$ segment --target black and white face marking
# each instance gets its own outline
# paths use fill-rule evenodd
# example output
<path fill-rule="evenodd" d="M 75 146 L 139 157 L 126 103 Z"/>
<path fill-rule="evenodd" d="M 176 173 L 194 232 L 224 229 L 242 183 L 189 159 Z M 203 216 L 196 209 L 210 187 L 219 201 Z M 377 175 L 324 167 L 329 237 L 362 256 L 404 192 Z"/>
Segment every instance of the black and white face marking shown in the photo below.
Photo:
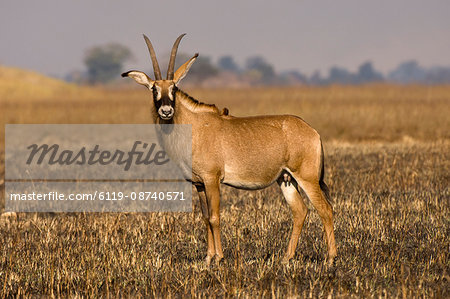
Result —
<path fill-rule="evenodd" d="M 153 93 L 153 97 L 155 106 L 157 111 L 160 118 L 164 120 L 168 120 L 172 119 L 174 115 L 176 87 L 172 81 L 168 82 L 161 81 L 163 82 L 155 82 L 151 89 Z"/>

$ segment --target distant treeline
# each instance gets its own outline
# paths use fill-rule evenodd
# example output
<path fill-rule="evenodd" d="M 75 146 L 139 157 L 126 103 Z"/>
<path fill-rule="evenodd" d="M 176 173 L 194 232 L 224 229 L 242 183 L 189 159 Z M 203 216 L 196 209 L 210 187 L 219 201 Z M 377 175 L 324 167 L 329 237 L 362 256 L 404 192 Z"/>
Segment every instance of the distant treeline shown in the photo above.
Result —
<path fill-rule="evenodd" d="M 411 60 L 399 64 L 395 69 L 384 75 L 380 71 L 375 70 L 371 62 L 366 62 L 360 65 L 357 72 L 351 72 L 345 69 L 346 68 L 334 67 L 330 68 L 328 75 L 326 77 L 322 77 L 318 71 L 306 80 L 307 83 L 315 85 L 338 84 L 360 84 L 384 81 L 403 84 L 412 84 L 416 83 L 425 84 L 443 84 L 450 83 L 450 67 L 441 67 L 425 68 L 419 65 L 417 61 Z"/>
<path fill-rule="evenodd" d="M 356 72 L 352 72 L 342 67 L 331 67 L 326 75 L 322 75 L 318 70 L 309 76 L 297 70 L 286 71 L 278 73 L 274 71 L 274 67 L 261 56 L 255 56 L 247 59 L 244 67 L 237 65 L 231 56 L 225 56 L 220 58 L 216 64 L 208 64 L 209 59 L 205 59 L 199 67 L 193 70 L 193 77 L 202 74 L 201 79 L 206 79 L 211 78 L 211 81 L 224 81 L 229 80 L 236 83 L 239 80 L 242 84 L 251 85 L 326 85 L 335 84 L 354 85 L 381 82 L 390 82 L 402 84 L 446 84 L 450 83 L 450 67 L 441 67 L 425 68 L 419 65 L 417 61 L 412 60 L 401 63 L 394 69 L 386 74 L 377 71 L 370 60 L 361 64 Z M 217 80 L 222 77 L 225 80 Z"/>
<path fill-rule="evenodd" d="M 403 84 L 450 84 L 450 67 L 442 67 L 424 68 L 417 62 L 413 60 L 403 62 L 387 74 L 383 74 L 375 69 L 372 62 L 368 61 L 361 64 L 356 72 L 352 72 L 344 68 L 335 66 L 330 68 L 327 75 L 322 75 L 318 70 L 309 76 L 298 70 L 292 70 L 277 73 L 272 65 L 261 56 L 253 56 L 246 59 L 243 66 L 239 65 L 231 55 L 221 57 L 214 63 L 209 56 L 200 55 L 185 80 L 187 83 L 205 86 L 234 86 L 273 85 L 322 85 L 339 84 L 352 85 L 381 82 L 391 82 Z M 71 72 L 64 78 L 68 81 L 86 84 L 103 84 L 111 82 L 117 83 L 125 62 L 134 56 L 126 46 L 114 43 L 105 45 L 93 47 L 86 51 L 84 59 L 86 70 Z M 190 56 L 179 52 L 176 63 L 180 65 L 190 58 Z M 160 64 L 166 65 L 164 56 Z M 152 74 L 153 70 L 147 73 Z"/>

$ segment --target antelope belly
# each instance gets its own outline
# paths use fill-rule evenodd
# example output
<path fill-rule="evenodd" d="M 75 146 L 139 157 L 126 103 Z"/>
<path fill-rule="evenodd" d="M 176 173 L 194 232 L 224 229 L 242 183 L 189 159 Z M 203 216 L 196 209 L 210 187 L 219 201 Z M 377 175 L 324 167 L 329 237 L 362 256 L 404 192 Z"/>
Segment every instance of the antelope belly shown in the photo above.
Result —
<path fill-rule="evenodd" d="M 263 172 L 258 171 L 254 168 L 250 169 L 245 169 L 225 164 L 224 169 L 224 177 L 222 183 L 236 188 L 253 190 L 257 189 L 261 189 L 266 187 L 270 185 L 277 179 L 281 169 L 273 170 L 267 169 Z"/>

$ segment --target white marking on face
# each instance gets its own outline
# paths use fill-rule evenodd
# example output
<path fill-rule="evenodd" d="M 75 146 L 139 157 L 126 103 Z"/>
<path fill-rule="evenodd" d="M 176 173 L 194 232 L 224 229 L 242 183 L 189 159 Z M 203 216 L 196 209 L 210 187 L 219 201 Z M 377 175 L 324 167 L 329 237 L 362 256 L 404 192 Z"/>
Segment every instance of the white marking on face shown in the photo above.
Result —
<path fill-rule="evenodd" d="M 157 95 L 156 100 L 160 100 L 162 96 L 161 90 L 162 91 L 161 87 L 160 87 L 156 85 L 155 86 L 157 93 Z"/>
<path fill-rule="evenodd" d="M 162 119 L 171 119 L 173 117 L 174 111 L 173 107 L 172 107 L 169 105 L 163 105 L 158 109 L 158 113 Z"/>
<path fill-rule="evenodd" d="M 173 92 L 172 94 L 173 90 L 173 85 L 170 85 L 168 88 L 168 95 L 170 100 L 173 101 L 174 101 L 173 96 Z"/>

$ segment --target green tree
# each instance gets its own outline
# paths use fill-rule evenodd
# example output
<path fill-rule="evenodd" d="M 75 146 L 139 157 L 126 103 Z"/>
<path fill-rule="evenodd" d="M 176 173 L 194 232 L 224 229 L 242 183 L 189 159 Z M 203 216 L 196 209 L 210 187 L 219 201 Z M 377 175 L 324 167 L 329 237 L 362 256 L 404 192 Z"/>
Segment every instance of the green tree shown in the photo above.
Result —
<path fill-rule="evenodd" d="M 112 79 L 120 76 L 124 62 L 132 58 L 132 53 L 128 48 L 120 44 L 115 43 L 111 43 L 106 45 L 98 46 L 93 47 L 87 50 L 84 58 L 84 62 L 87 68 L 88 79 L 91 84 L 98 83 L 105 83 L 112 80 Z"/>

